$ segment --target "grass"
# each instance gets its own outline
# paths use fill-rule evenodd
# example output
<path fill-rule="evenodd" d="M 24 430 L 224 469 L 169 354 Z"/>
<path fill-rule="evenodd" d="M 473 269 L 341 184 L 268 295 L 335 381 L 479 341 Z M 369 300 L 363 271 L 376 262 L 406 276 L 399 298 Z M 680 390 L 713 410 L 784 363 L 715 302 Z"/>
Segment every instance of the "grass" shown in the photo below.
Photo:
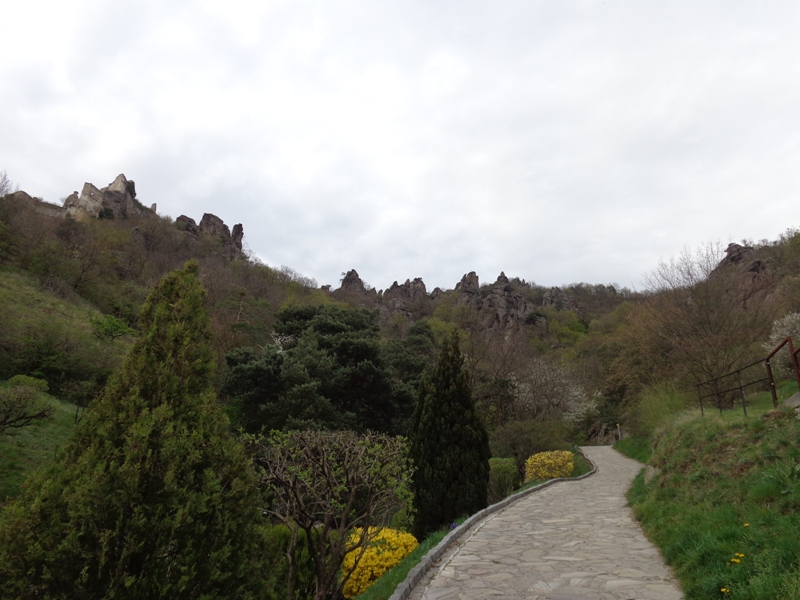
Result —
<path fill-rule="evenodd" d="M 760 418 L 752 410 L 749 417 L 732 414 L 698 416 L 682 415 L 654 434 L 658 445 L 649 463 L 660 469 L 660 473 L 646 486 L 640 473 L 629 493 L 630 503 L 649 537 L 660 549 L 680 580 L 687 599 L 731 598 L 761 600 L 793 600 L 800 597 L 800 444 L 800 420 L 792 410 L 764 411 Z"/>
<path fill-rule="evenodd" d="M 74 428 L 75 406 L 52 398 L 54 413 L 51 418 L 22 429 L 16 434 L 0 436 L 0 507 L 8 499 L 17 496 L 25 479 L 38 468 L 53 459 L 56 450 L 63 445 Z"/>
<path fill-rule="evenodd" d="M 759 417 L 774 409 L 772 394 L 768 391 L 747 394 L 746 401 L 748 417 Z M 712 416 L 728 420 L 742 417 L 744 412 L 740 401 L 736 402 L 732 408 L 720 410 L 712 406 L 706 401 L 704 405 L 706 418 Z M 776 393 L 780 402 L 798 392 L 797 382 L 791 380 L 776 384 Z M 699 406 L 695 400 L 694 406 L 685 413 L 693 417 L 702 417 Z"/>
<path fill-rule="evenodd" d="M 673 420 L 684 420 L 701 419 L 720 420 L 724 422 L 735 422 L 744 417 L 744 412 L 740 403 L 735 405 L 730 409 L 719 410 L 706 404 L 704 416 L 696 404 L 691 408 L 684 410 L 673 410 L 665 411 L 653 422 L 655 426 L 661 426 Z M 614 448 L 629 457 L 646 464 L 650 461 L 653 451 L 653 435 L 649 435 L 628 437 L 616 443 Z M 746 397 L 746 404 L 749 418 L 760 417 L 774 409 L 772 397 L 769 391 L 752 393 Z M 779 402 L 791 396 L 799 390 L 795 381 L 786 381 L 776 385 L 776 391 Z"/>
<path fill-rule="evenodd" d="M 613 447 L 623 454 L 640 462 L 647 464 L 652 456 L 652 445 L 649 438 L 642 438 L 628 437 L 616 443 Z"/>

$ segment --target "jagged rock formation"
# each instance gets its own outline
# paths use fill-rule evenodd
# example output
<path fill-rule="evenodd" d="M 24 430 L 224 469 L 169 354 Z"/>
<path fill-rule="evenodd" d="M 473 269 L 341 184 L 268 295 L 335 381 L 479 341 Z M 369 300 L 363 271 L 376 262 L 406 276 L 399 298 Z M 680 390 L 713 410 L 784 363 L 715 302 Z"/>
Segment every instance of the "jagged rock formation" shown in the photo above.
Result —
<path fill-rule="evenodd" d="M 125 174 L 120 174 L 106 187 L 99 189 L 91 183 L 86 182 L 80 194 L 76 191 L 66 198 L 64 205 L 67 215 L 79 220 L 89 217 L 96 218 L 114 218 L 147 217 L 151 216 L 155 213 L 135 201 L 136 193 L 134 181 L 126 179 Z"/>
<path fill-rule="evenodd" d="M 401 285 L 396 281 L 386 290 L 377 292 L 365 285 L 355 270 L 350 270 L 343 279 L 340 288 L 330 292 L 330 286 L 323 286 L 323 290 L 340 299 L 347 300 L 366 307 L 377 307 L 380 311 L 381 323 L 385 325 L 391 318 L 400 317 L 411 322 L 431 313 L 437 302 L 452 302 L 454 307 L 466 307 L 474 311 L 479 321 L 489 328 L 504 329 L 515 329 L 530 321 L 536 312 L 535 307 L 517 290 L 530 286 L 517 278 L 509 280 L 503 272 L 491 287 L 482 289 L 477 275 L 474 271 L 464 275 L 455 288 L 454 293 L 449 293 L 437 287 L 429 294 L 422 279 L 407 280 Z"/>
<path fill-rule="evenodd" d="M 479 279 L 476 273 L 473 271 L 463 276 L 460 282 L 456 285 L 455 290 L 464 293 L 468 293 L 478 291 L 480 287 L 479 283 Z"/>
<path fill-rule="evenodd" d="M 382 302 L 381 311 L 381 319 L 383 323 L 398 315 L 412 322 L 421 315 L 429 313 L 432 305 L 432 301 L 427 292 L 426 287 L 421 278 L 416 278 L 412 281 L 408 279 L 400 286 L 396 280 L 387 290 L 377 293 Z"/>
<path fill-rule="evenodd" d="M 755 276 L 766 271 L 766 265 L 762 260 L 755 258 L 755 249 L 749 246 L 745 246 L 735 243 L 730 243 L 726 249 L 726 255 L 712 272 L 712 276 L 720 271 L 734 266 L 746 273 L 751 273 Z"/>
<path fill-rule="evenodd" d="M 209 213 L 205 213 L 202 218 L 199 225 L 191 218 L 185 215 L 180 215 L 175 222 L 175 226 L 180 230 L 185 232 L 195 239 L 200 234 L 204 234 L 218 237 L 222 240 L 223 246 L 229 258 L 234 259 L 244 257 L 242 244 L 243 236 L 243 228 L 242 224 L 235 224 L 233 230 L 232 234 L 227 225 L 217 216 Z"/>
<path fill-rule="evenodd" d="M 397 281 L 393 282 L 392 286 L 383 292 L 383 300 L 398 299 L 405 302 L 415 302 L 423 298 L 428 299 L 428 294 L 425 285 L 421 278 L 415 278 L 413 282 L 407 279 L 404 284 L 398 285 Z"/>
<path fill-rule="evenodd" d="M 487 327 L 499 329 L 514 329 L 525 323 L 529 316 L 535 314 L 535 308 L 525 299 L 523 295 L 516 291 L 504 272 L 501 272 L 496 281 L 487 291 L 480 288 L 478 276 L 474 272 L 470 272 L 463 277 L 461 281 L 456 287 L 456 291 L 460 292 L 455 301 L 453 306 L 467 306 L 477 313 L 480 321 Z"/>
<path fill-rule="evenodd" d="M 559 310 L 564 310 L 564 309 L 572 311 L 579 315 L 582 315 L 582 308 L 570 294 L 558 287 L 552 287 L 544 293 L 542 304 L 543 307 L 553 307 Z"/>

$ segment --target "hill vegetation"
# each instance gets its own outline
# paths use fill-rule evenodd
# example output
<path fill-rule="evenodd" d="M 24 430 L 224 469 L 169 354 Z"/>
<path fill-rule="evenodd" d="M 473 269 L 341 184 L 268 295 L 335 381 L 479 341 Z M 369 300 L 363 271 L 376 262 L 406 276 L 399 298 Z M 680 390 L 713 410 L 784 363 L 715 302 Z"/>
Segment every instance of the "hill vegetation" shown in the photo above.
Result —
<path fill-rule="evenodd" d="M 53 415 L 12 437 L 0 436 L 0 503 L 24 493 L 21 483 L 37 466 L 46 469 L 67 441 L 76 422 L 91 421 L 111 380 L 147 333 L 146 300 L 163 278 L 193 260 L 205 291 L 201 308 L 208 317 L 211 406 L 227 414 L 232 434 L 243 435 L 253 449 L 263 431 L 352 431 L 356 446 L 371 432 L 389 436 L 413 434 L 413 416 L 421 401 L 434 396 L 434 369 L 452 339 L 464 363 L 453 375 L 468 391 L 476 419 L 486 431 L 492 458 L 512 458 L 521 478 L 526 459 L 537 452 L 570 449 L 574 443 L 610 443 L 622 429 L 628 446 L 646 458 L 659 426 L 671 415 L 694 404 L 697 384 L 761 359 L 773 342 L 793 333 L 800 341 L 800 232 L 791 229 L 776 240 L 728 245 L 708 244 L 655 267 L 644 292 L 633 292 L 615 285 L 579 283 L 549 288 L 501 273 L 495 282 L 480 284 L 476 273 L 468 273 L 453 289 L 428 292 L 420 279 L 377 292 L 352 270 L 333 291 L 287 268 L 272 268 L 241 252 L 230 252 L 229 240 L 182 217 L 175 221 L 143 209 L 125 218 L 55 219 L 14 193 L 0 200 L 0 382 L 22 375 L 44 382 Z M 314 569 L 308 563 L 309 540 L 269 522 L 266 554 L 282 558 L 289 547 L 306 557 L 277 566 L 268 588 L 285 597 L 287 576 L 298 595 L 313 594 Z M 411 522 L 398 506 L 381 514 L 382 524 Z M 725 393 L 711 400 L 713 408 L 728 412 L 737 396 Z M 642 506 L 658 495 L 654 488 L 636 484 Z M 483 490 L 485 468 L 466 487 Z M 277 501 L 262 481 L 261 498 L 266 503 Z M 327 570 L 325 590 L 339 589 Z M 755 461 L 753 476 L 773 463 Z M 657 453 L 665 472 L 675 466 Z"/>

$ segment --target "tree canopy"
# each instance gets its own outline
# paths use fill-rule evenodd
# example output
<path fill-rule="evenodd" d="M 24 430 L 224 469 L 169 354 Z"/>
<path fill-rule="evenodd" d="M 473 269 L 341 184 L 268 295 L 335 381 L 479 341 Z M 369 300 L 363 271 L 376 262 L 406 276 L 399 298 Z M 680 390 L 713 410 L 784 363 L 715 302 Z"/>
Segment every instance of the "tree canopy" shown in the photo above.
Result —
<path fill-rule="evenodd" d="M 419 353 L 429 351 L 433 342 L 423 333 L 384 346 L 381 342 L 377 313 L 366 309 L 353 309 L 334 305 L 314 306 L 288 306 L 277 313 L 275 327 L 276 345 L 268 345 L 258 352 L 248 349 L 239 349 L 226 355 L 229 371 L 222 392 L 232 400 L 234 409 L 246 430 L 253 432 L 263 429 L 347 429 L 396 433 L 403 432 L 415 398 L 411 391 L 427 360 Z"/>

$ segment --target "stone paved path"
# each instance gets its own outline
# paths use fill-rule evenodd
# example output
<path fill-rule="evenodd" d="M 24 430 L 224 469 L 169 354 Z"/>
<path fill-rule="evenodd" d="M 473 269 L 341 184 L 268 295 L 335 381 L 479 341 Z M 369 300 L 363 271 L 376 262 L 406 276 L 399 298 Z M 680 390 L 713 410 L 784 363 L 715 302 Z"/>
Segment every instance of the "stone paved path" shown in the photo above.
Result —
<path fill-rule="evenodd" d="M 559 483 L 528 496 L 487 518 L 443 556 L 440 562 L 412 592 L 412 600 L 478 599 L 581 600 L 676 600 L 684 597 L 657 550 L 644 536 L 626 504 L 625 494 L 641 465 L 609 447 L 587 447 L 583 449 L 598 467 L 598 472 L 583 481 Z"/>

